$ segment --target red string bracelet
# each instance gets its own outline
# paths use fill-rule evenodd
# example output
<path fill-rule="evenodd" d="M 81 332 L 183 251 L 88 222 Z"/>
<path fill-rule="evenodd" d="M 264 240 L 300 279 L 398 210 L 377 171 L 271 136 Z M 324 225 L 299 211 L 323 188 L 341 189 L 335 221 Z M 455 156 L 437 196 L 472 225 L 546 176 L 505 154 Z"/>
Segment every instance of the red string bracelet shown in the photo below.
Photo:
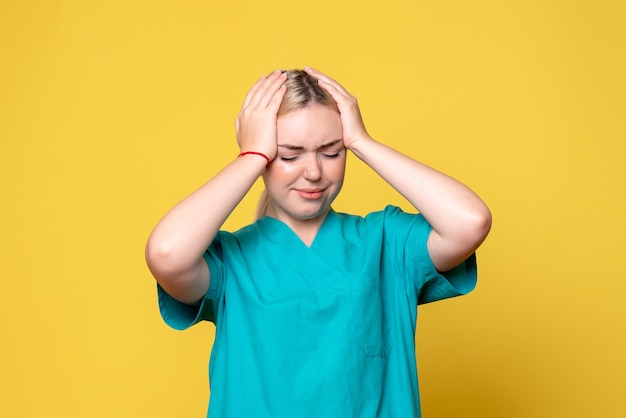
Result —
<path fill-rule="evenodd" d="M 269 157 L 266 155 L 262 153 L 253 151 L 246 151 L 248 152 L 243 152 L 238 155 L 238 158 L 247 155 L 257 155 L 262 157 L 266 159 L 267 161 L 266 167 L 268 167 L 271 161 Z"/>

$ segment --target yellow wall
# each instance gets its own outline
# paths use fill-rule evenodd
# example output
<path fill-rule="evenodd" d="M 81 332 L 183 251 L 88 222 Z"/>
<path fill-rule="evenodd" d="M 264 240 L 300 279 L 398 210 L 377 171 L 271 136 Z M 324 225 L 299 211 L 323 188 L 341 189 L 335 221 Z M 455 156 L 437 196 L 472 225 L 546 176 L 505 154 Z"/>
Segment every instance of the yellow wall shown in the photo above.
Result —
<path fill-rule="evenodd" d="M 313 65 L 331 74 L 359 97 L 368 128 L 375 137 L 463 180 L 483 196 L 494 212 L 494 230 L 480 251 L 480 285 L 472 296 L 423 307 L 417 334 L 424 416 L 431 417 L 626 417 L 626 314 L 624 269 L 626 192 L 626 9 L 622 0 L 354 1 L 101 1 L 3 0 L 0 4 L 0 257 L 2 341 L 0 345 L 0 415 L 6 417 L 199 417 L 205 414 L 207 395 L 207 362 L 214 329 L 207 323 L 182 333 L 167 329 L 158 316 L 154 284 L 143 262 L 143 244 L 153 225 L 167 209 L 237 155 L 232 125 L 246 91 L 260 74 L 274 69 Z M 345 191 L 336 204 L 338 210 L 364 213 L 390 203 L 409 206 L 356 159 L 351 159 Z M 250 221 L 258 187 L 226 224 L 231 229 Z"/>

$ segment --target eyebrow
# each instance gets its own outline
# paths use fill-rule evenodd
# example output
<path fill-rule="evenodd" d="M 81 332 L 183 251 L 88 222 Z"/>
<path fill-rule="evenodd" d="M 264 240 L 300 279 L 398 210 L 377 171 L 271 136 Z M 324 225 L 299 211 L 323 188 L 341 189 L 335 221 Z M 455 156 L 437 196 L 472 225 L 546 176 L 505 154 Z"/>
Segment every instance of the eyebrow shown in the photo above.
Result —
<path fill-rule="evenodd" d="M 329 148 L 334 146 L 343 141 L 341 140 L 343 139 L 337 139 L 322 145 L 317 149 L 319 150 Z M 283 148 L 290 150 L 304 150 L 304 146 L 299 146 L 287 144 L 279 144 L 278 147 Z"/>

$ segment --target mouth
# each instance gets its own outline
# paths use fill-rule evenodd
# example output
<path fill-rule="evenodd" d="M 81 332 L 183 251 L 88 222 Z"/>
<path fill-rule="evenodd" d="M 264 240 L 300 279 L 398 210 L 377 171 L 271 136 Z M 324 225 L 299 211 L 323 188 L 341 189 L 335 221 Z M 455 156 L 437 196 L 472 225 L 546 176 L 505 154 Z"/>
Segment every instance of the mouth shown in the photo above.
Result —
<path fill-rule="evenodd" d="M 316 200 L 320 198 L 323 194 L 326 189 L 324 188 L 297 188 L 299 189 L 295 189 L 296 193 L 302 198 L 308 200 Z"/>

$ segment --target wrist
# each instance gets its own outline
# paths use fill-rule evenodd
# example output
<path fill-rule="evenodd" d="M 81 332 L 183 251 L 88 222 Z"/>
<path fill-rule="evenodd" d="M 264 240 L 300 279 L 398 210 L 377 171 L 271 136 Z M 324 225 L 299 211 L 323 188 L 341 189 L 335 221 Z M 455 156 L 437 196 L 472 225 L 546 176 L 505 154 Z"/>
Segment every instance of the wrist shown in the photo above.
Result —
<path fill-rule="evenodd" d="M 248 157 L 250 158 L 255 157 L 260 159 L 264 159 L 266 163 L 266 167 L 268 167 L 271 162 L 271 158 L 266 154 L 261 152 L 255 151 L 242 151 L 238 156 L 238 158 L 244 157 Z"/>
<path fill-rule="evenodd" d="M 347 149 L 358 155 L 363 147 L 366 147 L 368 143 L 376 142 L 372 138 L 365 134 L 366 135 L 358 136 L 354 137 L 350 143 L 346 145 Z"/>

